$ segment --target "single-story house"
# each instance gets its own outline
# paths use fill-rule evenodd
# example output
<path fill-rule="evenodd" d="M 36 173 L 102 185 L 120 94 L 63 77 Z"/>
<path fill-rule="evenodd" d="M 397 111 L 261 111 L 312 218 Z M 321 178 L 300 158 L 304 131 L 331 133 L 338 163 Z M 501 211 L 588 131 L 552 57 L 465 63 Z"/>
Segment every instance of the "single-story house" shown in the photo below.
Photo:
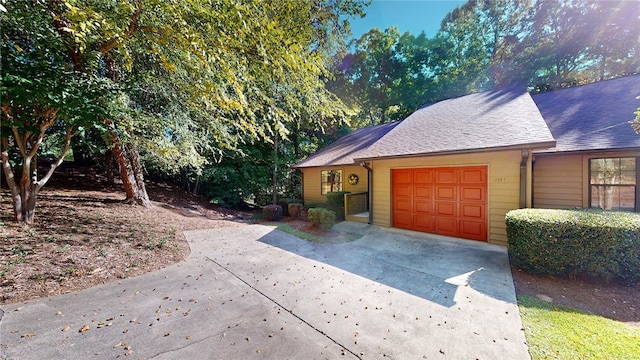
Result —
<path fill-rule="evenodd" d="M 640 104 L 640 74 L 536 95 L 531 95 L 523 89 L 511 88 L 467 95 L 424 106 L 402 121 L 358 129 L 295 165 L 303 173 L 303 197 L 305 201 L 325 201 L 327 192 L 347 190 L 345 209 L 347 220 L 368 222 L 375 225 L 420 231 L 506 245 L 505 214 L 512 209 L 528 207 L 555 208 L 592 207 L 640 211 L 640 135 L 635 134 L 629 123 Z"/>

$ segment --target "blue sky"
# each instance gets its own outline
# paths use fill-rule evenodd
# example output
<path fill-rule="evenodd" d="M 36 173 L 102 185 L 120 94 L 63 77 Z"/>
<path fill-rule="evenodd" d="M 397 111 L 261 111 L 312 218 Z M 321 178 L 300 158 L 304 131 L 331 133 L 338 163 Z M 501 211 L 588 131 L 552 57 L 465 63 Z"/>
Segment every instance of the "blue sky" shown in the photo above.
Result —
<path fill-rule="evenodd" d="M 430 39 L 435 35 L 440 26 L 441 21 L 449 11 L 465 3 L 467 1 L 441 0 L 374 0 L 364 11 L 368 14 L 364 19 L 356 18 L 351 18 L 351 23 L 352 31 L 354 38 L 358 38 L 363 34 L 375 27 L 380 28 L 382 31 L 390 26 L 395 26 L 399 28 L 401 34 L 408 31 L 415 35 L 419 35 L 423 30 Z"/>

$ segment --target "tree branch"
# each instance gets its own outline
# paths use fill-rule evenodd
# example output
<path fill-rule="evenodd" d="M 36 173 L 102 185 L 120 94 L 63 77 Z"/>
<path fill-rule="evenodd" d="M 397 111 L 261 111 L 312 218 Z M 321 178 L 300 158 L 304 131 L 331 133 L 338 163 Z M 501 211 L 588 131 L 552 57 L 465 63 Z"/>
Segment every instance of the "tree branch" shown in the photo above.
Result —
<path fill-rule="evenodd" d="M 110 40 L 103 44 L 99 47 L 99 51 L 101 54 L 103 56 L 111 50 L 118 46 L 120 40 L 128 38 L 132 36 L 139 30 L 138 19 L 142 12 L 142 9 L 140 5 L 139 1 L 135 1 L 136 9 L 132 15 L 127 31 L 125 31 L 124 36 L 120 38 Z"/>
<path fill-rule="evenodd" d="M 9 161 L 9 146 L 7 137 L 2 137 L 1 148 L 1 157 L 2 165 L 6 180 L 9 187 L 11 191 L 12 197 L 19 196 L 19 191 L 11 165 Z"/>
<path fill-rule="evenodd" d="M 69 150 L 71 138 L 77 134 L 77 131 L 75 131 L 75 126 L 71 124 L 66 130 L 65 141 L 63 149 L 61 153 L 56 160 L 51 166 L 46 175 L 40 180 L 36 182 L 37 190 L 38 191 L 45 185 L 53 174 L 55 170 L 64 160 L 64 158 Z"/>

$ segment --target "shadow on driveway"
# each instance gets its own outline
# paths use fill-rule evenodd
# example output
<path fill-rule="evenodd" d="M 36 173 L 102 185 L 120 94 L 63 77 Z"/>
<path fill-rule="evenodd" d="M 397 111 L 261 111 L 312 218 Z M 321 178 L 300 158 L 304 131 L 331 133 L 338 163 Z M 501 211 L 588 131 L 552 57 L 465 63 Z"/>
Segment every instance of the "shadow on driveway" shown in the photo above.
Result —
<path fill-rule="evenodd" d="M 336 244 L 312 243 L 292 237 L 279 236 L 277 232 L 272 232 L 262 237 L 259 241 L 295 254 L 331 265 L 351 273 L 383 284 L 446 307 L 452 307 L 457 304 L 456 293 L 460 287 L 470 287 L 478 292 L 504 302 L 517 304 L 506 249 L 495 245 L 395 229 L 386 229 L 375 226 L 345 222 L 336 225 L 341 232 L 359 232 L 365 236 L 352 242 Z"/>

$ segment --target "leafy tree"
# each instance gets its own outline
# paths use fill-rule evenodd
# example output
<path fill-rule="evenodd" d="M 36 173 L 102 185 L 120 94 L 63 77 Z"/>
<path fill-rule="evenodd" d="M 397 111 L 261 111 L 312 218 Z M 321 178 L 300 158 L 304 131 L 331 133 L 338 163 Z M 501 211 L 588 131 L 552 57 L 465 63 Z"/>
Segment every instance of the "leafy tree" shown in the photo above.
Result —
<path fill-rule="evenodd" d="M 1 44 L 2 117 L 1 127 L 2 167 L 11 195 L 15 221 L 34 222 L 36 202 L 39 191 L 49 180 L 57 166 L 61 164 L 69 148 L 71 138 L 80 130 L 94 125 L 105 112 L 105 99 L 109 94 L 110 84 L 90 74 L 74 71 L 70 60 L 62 50 L 65 46 L 56 34 L 45 12 L 32 12 L 28 2 L 16 2 L 8 9 L 10 15 L 4 12 L 0 21 L 5 40 Z M 38 154 L 46 137 L 58 128 L 62 131 L 63 143 L 58 154 L 43 176 L 38 173 Z"/>
<path fill-rule="evenodd" d="M 303 103 L 309 108 L 323 110 L 312 112 L 337 115 L 332 109 L 339 108 L 339 100 L 325 91 L 322 78 L 327 74 L 325 67 L 329 52 L 348 31 L 348 22 L 343 17 L 361 12 L 363 4 L 348 0 L 246 3 L 230 0 L 213 3 L 206 1 L 170 2 L 155 0 L 124 2 L 69 1 L 33 2 L 25 5 L 44 19 L 48 16 L 64 48 L 54 49 L 65 54 L 76 72 L 100 76 L 118 84 L 121 94 L 101 121 L 110 147 L 118 161 L 128 199 L 146 204 L 147 198 L 138 151 L 143 151 L 145 158 L 170 171 L 178 172 L 187 167 L 200 170 L 207 160 L 201 155 L 209 150 L 220 153 L 234 149 L 245 140 L 263 139 L 269 141 L 276 132 L 286 136 L 286 124 L 297 118 Z"/>

